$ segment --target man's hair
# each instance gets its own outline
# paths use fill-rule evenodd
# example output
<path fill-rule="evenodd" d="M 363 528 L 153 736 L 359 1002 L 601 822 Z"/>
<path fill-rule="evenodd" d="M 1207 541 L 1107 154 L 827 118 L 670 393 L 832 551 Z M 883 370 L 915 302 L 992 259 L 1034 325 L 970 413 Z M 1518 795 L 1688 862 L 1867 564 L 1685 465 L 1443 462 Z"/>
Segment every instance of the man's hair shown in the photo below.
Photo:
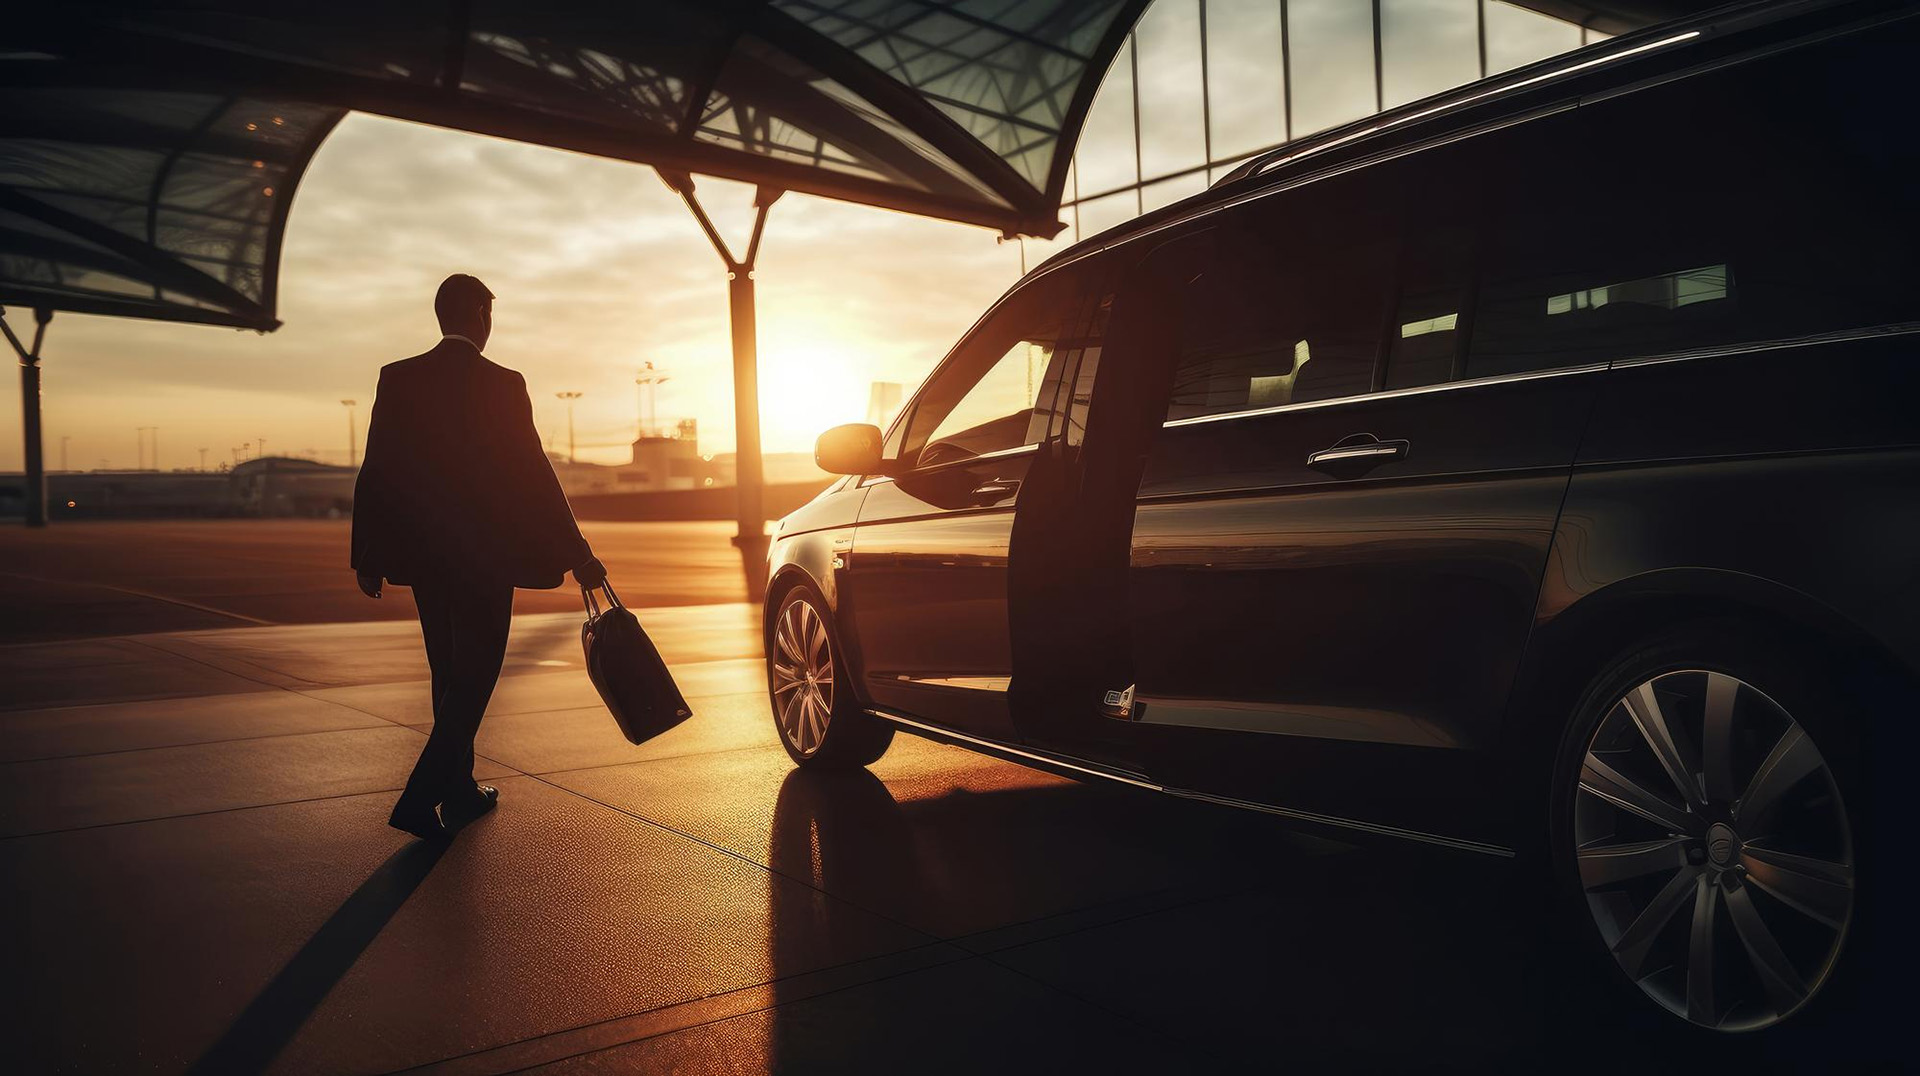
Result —
<path fill-rule="evenodd" d="M 466 274 L 453 274 L 446 278 L 439 287 L 434 300 L 434 309 L 442 331 L 448 331 L 451 323 L 463 323 L 472 316 L 476 308 L 491 302 L 495 295 L 476 277 Z"/>

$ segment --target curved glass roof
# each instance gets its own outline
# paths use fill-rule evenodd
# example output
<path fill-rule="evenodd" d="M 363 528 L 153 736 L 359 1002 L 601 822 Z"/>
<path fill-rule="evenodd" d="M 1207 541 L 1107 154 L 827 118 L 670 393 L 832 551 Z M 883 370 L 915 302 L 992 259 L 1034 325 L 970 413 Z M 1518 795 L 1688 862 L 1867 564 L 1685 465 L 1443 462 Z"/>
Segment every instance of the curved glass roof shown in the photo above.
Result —
<path fill-rule="evenodd" d="M 281 101 L 202 94 L 57 87 L 6 87 L 0 95 L 0 303 L 272 329 L 279 245 L 294 186 L 318 145 L 344 111 Z"/>
<path fill-rule="evenodd" d="M 1011 235 L 1053 236 L 1073 145 L 1097 87 L 1148 0 L 400 0 L 332 0 L 324 4 L 243 0 L 63 0 L 10 14 L 0 35 L 0 303 L 273 329 L 279 242 L 294 186 L 330 127 L 352 109 L 987 226 Z"/>

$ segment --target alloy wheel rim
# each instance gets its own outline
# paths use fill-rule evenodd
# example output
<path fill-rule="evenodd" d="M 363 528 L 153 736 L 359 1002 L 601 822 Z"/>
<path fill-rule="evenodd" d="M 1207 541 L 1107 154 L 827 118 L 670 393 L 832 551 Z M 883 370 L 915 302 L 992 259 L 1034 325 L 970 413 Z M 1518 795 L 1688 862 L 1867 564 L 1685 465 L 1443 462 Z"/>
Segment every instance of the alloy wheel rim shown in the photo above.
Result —
<path fill-rule="evenodd" d="M 1769 1027 L 1801 1008 L 1820 988 L 1838 956 L 1854 906 L 1854 862 L 1850 830 L 1834 776 L 1807 732 L 1775 700 L 1726 672 L 1691 669 L 1665 673 L 1637 685 L 1614 703 L 1587 743 L 1573 809 L 1575 857 L 1587 904 L 1603 941 L 1623 972 L 1659 1005 L 1696 1025 L 1728 1032 Z"/>
<path fill-rule="evenodd" d="M 823 619 L 807 600 L 800 600 L 789 604 L 780 615 L 774 631 L 775 652 L 770 658 L 773 704 L 778 724 L 789 745 L 804 757 L 818 752 L 827 731 L 834 705 L 834 671 L 831 644 Z"/>

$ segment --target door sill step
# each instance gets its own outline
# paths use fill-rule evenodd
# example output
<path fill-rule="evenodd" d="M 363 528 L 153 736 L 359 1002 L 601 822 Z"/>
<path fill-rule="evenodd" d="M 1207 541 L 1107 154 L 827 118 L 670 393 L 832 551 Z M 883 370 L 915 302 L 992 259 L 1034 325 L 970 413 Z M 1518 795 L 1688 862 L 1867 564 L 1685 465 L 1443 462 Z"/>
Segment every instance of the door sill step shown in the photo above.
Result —
<path fill-rule="evenodd" d="M 1111 780 L 1157 792 L 1167 791 L 1164 787 L 1149 780 L 1145 775 L 1112 766 L 1034 748 L 1020 747 L 973 736 L 880 709 L 868 709 L 869 713 L 909 732 L 935 741 L 968 748 L 1009 761 L 1076 778 L 1090 776 Z"/>
<path fill-rule="evenodd" d="M 1095 777 L 1177 797 L 1287 818 L 1306 827 L 1366 834 L 1439 846 L 1459 851 L 1511 859 L 1516 853 L 1508 847 L 1228 797 L 1187 789 L 1160 785 L 1139 773 L 1034 748 L 1019 747 L 977 737 L 871 707 L 866 712 L 912 734 L 938 742 L 959 746 L 1007 761 L 1076 779 Z"/>

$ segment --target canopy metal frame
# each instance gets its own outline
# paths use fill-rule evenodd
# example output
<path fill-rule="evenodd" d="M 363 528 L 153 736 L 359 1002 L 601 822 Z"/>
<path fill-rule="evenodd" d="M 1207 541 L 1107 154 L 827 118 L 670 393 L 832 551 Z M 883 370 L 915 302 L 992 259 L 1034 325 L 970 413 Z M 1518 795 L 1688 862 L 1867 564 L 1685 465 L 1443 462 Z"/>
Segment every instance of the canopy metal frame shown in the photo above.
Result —
<path fill-rule="evenodd" d="M 773 186 L 756 187 L 752 230 L 744 256 L 736 257 L 697 199 L 693 177 L 683 172 L 656 170 L 668 187 L 682 198 L 725 266 L 728 278 L 736 436 L 736 533 L 732 541 L 739 551 L 750 601 L 759 602 L 765 595 L 768 541 L 763 497 L 764 475 L 759 422 L 755 269 L 770 208 L 786 192 Z"/>
<path fill-rule="evenodd" d="M 31 528 L 45 527 L 48 519 L 41 419 L 41 358 L 46 332 L 54 314 L 53 309 L 42 307 L 34 309 L 35 329 L 30 346 L 23 344 L 6 318 L 5 308 L 0 306 L 0 330 L 18 357 L 20 370 L 25 456 L 24 523 Z"/>
<path fill-rule="evenodd" d="M 291 100 L 362 111 L 985 226 L 1007 234 L 1049 237 L 1059 232 L 1058 207 L 1073 146 L 1106 68 L 1150 0 L 1054 0 L 1042 21 L 1046 34 L 996 22 L 945 0 L 912 0 L 864 5 L 828 0 L 734 0 L 717 5 L 728 27 L 704 53 L 691 41 L 677 75 L 636 63 L 619 69 L 627 80 L 653 83 L 637 100 L 672 100 L 671 84 L 685 87 L 676 126 L 642 123 L 634 109 L 616 114 L 613 94 L 580 90 L 555 108 L 566 81 L 547 72 L 607 72 L 608 65 L 582 62 L 594 43 L 537 37 L 534 28 L 610 18 L 607 4 L 576 0 L 545 13 L 453 0 L 442 21 L 421 31 L 439 44 L 413 50 L 438 57 L 435 71 L 412 70 L 407 78 L 383 77 L 345 65 L 312 62 L 122 13 L 145 5 L 112 3 L 27 14 L 10 33 L 26 47 L 60 59 L 55 62 L 0 62 L 0 94 L 10 89 L 75 87 L 271 94 Z M 840 140 L 861 143 L 900 175 L 880 179 L 703 140 L 701 122 L 726 93 L 728 81 L 752 77 L 769 92 L 744 106 L 799 114 Z M 954 116 L 983 115 L 1034 136 L 1006 150 L 1015 156 L 1039 143 L 1055 143 L 1043 181 L 1028 178 Z M 886 148 L 847 101 L 822 98 L 813 75 L 843 87 L 910 138 Z M 1003 46 L 972 54 L 919 29 L 937 18 L 991 37 Z M 524 63 L 500 64 L 476 10 L 523 35 Z M 979 75 L 1007 103 L 992 108 L 936 89 L 958 74 Z M 483 60 L 490 80 L 513 79 L 527 91 L 517 99 L 479 89 L 471 80 Z M 950 172 L 901 152 L 915 140 L 958 167 Z M 742 45 L 765 46 L 804 68 L 787 73 Z M 1043 124 L 1030 116 L 1070 87 L 1072 94 Z M 896 71 L 884 70 L 861 50 L 897 58 Z M 1091 48 L 1064 44 L 1099 28 Z M 643 28 L 647 4 L 627 17 Z M 653 4 L 680 14 L 693 5 Z M 650 62 L 674 52 L 656 47 Z M 890 26 L 882 15 L 904 13 Z"/>

